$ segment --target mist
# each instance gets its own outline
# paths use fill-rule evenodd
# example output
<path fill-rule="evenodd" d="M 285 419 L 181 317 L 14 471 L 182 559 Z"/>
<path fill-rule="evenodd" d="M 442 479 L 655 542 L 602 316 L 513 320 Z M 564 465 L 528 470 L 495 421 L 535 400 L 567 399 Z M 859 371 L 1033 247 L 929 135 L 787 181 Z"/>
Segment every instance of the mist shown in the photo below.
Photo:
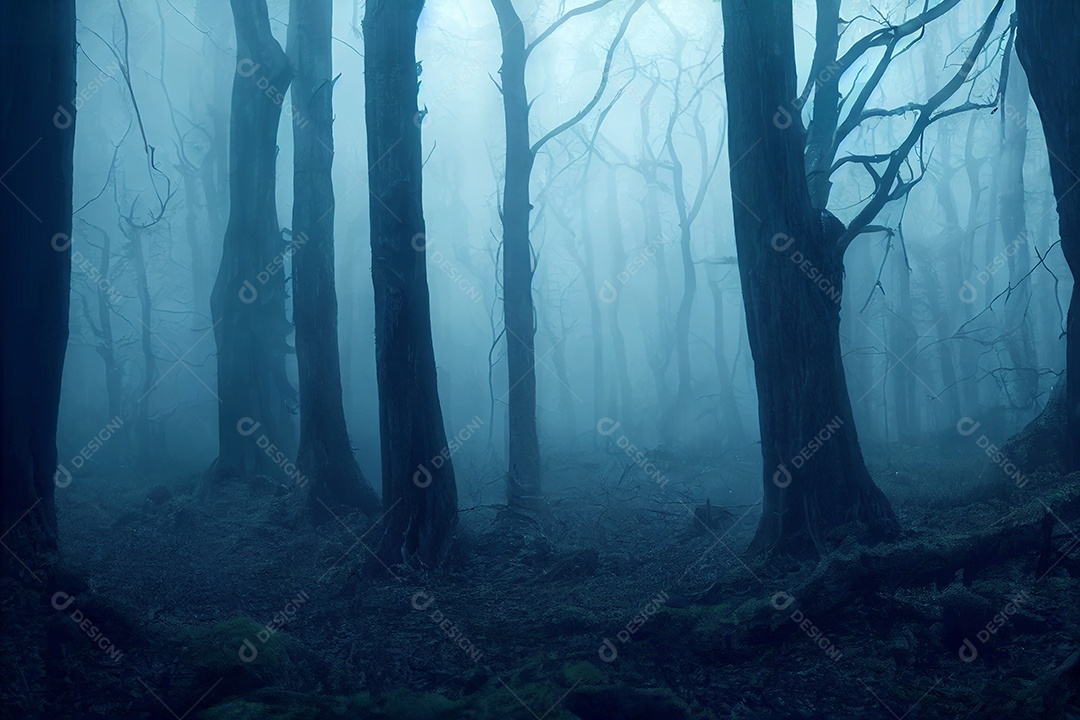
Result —
<path fill-rule="evenodd" d="M 1080 270 L 1080 157 L 1073 128 L 1080 99 L 1079 10 L 1070 0 L 366 0 L 64 0 L 3 9 L 4 305 L 3 700 L 17 717 L 612 718 L 1079 717 L 1080 405 L 1075 277 Z"/>

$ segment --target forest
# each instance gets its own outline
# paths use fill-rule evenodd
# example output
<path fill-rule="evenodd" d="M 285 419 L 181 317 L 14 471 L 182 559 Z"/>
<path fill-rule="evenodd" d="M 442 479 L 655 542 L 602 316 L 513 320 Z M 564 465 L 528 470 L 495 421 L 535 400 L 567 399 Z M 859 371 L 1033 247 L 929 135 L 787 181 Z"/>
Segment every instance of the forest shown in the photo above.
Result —
<path fill-rule="evenodd" d="M 0 0 L 0 703 L 5 717 L 68 720 L 865 720 L 1080 719 L 1080 147 L 1080 0 Z"/>

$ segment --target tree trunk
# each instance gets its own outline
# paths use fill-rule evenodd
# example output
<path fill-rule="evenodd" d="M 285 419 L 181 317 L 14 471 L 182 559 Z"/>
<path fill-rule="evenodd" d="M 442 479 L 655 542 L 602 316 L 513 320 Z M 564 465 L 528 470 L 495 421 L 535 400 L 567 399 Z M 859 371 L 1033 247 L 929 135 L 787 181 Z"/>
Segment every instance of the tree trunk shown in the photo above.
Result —
<path fill-rule="evenodd" d="M 1032 323 L 1032 278 L 1026 277 L 1031 269 L 1031 242 L 1027 227 L 1025 188 L 1023 175 L 1026 152 L 1029 91 L 1023 68 L 1010 57 L 1008 65 L 1009 71 L 1001 116 L 1001 154 L 998 170 L 1002 176 L 999 184 L 998 207 L 1011 290 L 1006 299 L 1004 313 L 1004 344 L 1009 353 L 1012 369 L 1007 375 L 1010 405 L 1015 408 L 1026 409 L 1036 407 L 1039 385 L 1038 362 Z"/>
<path fill-rule="evenodd" d="M 142 230 L 129 224 L 123 232 L 128 240 L 136 278 L 136 290 L 139 301 L 140 313 L 140 346 L 143 354 L 144 370 L 142 390 L 136 404 L 136 421 L 133 429 L 136 443 L 136 458 L 137 466 L 144 469 L 148 468 L 156 461 L 163 460 L 156 453 L 152 437 L 150 414 L 150 397 L 158 379 L 155 356 L 153 350 L 152 313 L 152 304 L 148 282 L 145 256 L 142 246 Z"/>
<path fill-rule="evenodd" d="M 514 510 L 543 511 L 539 445 L 536 423 L 535 319 L 531 284 L 533 271 L 529 224 L 531 210 L 530 181 L 534 155 L 530 145 L 529 108 L 525 83 L 526 49 L 524 28 L 511 0 L 493 0 L 502 37 L 502 66 L 500 71 L 506 134 L 506 164 L 502 202 L 504 323 L 507 346 L 509 434 L 509 465 L 507 477 L 507 503 Z"/>
<path fill-rule="evenodd" d="M 920 428 L 916 387 L 919 358 L 915 347 L 919 339 L 914 324 L 911 306 L 911 273 L 904 250 L 898 244 L 891 248 L 889 261 L 892 271 L 892 282 L 896 298 L 896 306 L 887 308 L 889 316 L 888 333 L 889 342 L 885 357 L 890 378 L 898 438 L 900 442 L 912 443 L 917 440 Z"/>
<path fill-rule="evenodd" d="M 366 112 L 369 188 L 376 201 L 370 204 L 370 231 L 375 308 L 376 363 L 379 398 L 385 525 L 378 556 L 387 565 L 415 560 L 429 567 L 439 567 L 448 556 L 457 526 L 457 489 L 438 396 L 426 272 L 425 229 L 422 201 L 422 157 L 415 39 L 423 0 L 367 0 L 364 19 Z"/>
<path fill-rule="evenodd" d="M 898 532 L 898 524 L 887 499 L 871 480 L 861 454 L 842 365 L 839 336 L 839 315 L 843 268 L 838 241 L 845 228 L 830 214 L 812 208 L 804 166 L 805 133 L 800 121 L 783 130 L 774 124 L 763 127 L 762 119 L 773 117 L 775 109 L 797 97 L 791 0 L 723 0 L 725 68 L 739 68 L 739 73 L 728 72 L 725 83 L 729 112 L 729 147 L 736 241 L 751 351 L 754 359 L 764 466 L 763 514 L 750 551 L 772 550 L 798 556 L 816 556 L 831 544 L 830 531 L 854 520 L 870 526 L 870 536 L 887 537 Z"/>
<path fill-rule="evenodd" d="M 941 403 L 932 403 L 931 428 L 936 431 L 952 428 L 957 420 L 963 417 L 960 405 L 960 395 L 957 389 L 957 374 L 953 348 L 948 336 L 953 327 L 951 309 L 954 304 L 954 297 L 944 296 L 936 266 L 929 262 L 919 264 L 924 296 L 934 328 L 936 341 L 934 350 L 942 383 L 940 397 Z"/>
<path fill-rule="evenodd" d="M 275 205 L 277 138 L 282 99 L 293 74 L 283 50 L 272 35 L 265 0 L 232 0 L 239 57 L 233 86 L 230 127 L 230 210 L 219 272 L 210 298 L 218 361 L 219 455 L 206 480 L 230 476 L 269 475 L 286 484 L 298 480 L 289 458 L 295 458 L 295 435 L 291 415 L 296 395 L 286 376 L 288 322 L 285 313 L 284 261 L 298 241 L 283 245 Z"/>
<path fill-rule="evenodd" d="M 190 253 L 193 300 L 192 328 L 196 339 L 205 332 L 205 322 L 210 294 L 209 267 L 206 257 L 206 251 L 200 238 L 196 198 L 198 193 L 196 168 L 179 162 L 176 167 L 182 175 L 185 212 L 185 235 Z"/>
<path fill-rule="evenodd" d="M 938 328 L 950 334 L 973 319 L 973 304 L 988 290 L 981 284 L 973 284 L 968 280 L 975 265 L 974 248 L 978 225 L 977 218 L 982 185 L 978 171 L 972 172 L 973 158 L 965 159 L 970 192 L 967 230 L 961 228 L 952 178 L 956 169 L 950 169 L 951 157 L 951 136 L 941 131 L 938 144 L 946 169 L 936 188 L 936 197 L 944 213 L 945 225 L 942 235 L 945 272 L 943 313 L 944 318 Z M 958 342 L 957 354 L 960 376 L 958 386 L 946 392 L 957 393 L 960 411 L 966 414 L 979 413 L 978 368 L 980 348 L 973 339 L 961 338 Z M 961 299 L 961 323 L 954 318 L 955 299 Z M 969 138 L 969 148 L 973 140 Z"/>
<path fill-rule="evenodd" d="M 683 293 L 675 316 L 674 338 L 677 372 L 677 386 L 675 397 L 665 410 L 662 422 L 661 435 L 667 444 L 674 445 L 681 439 L 684 444 L 690 421 L 693 398 L 692 377 L 689 340 L 691 314 L 697 285 L 696 270 L 692 255 L 691 238 L 691 229 L 688 221 L 684 220 L 680 224 L 680 256 L 683 273 Z M 681 177 L 676 177 L 676 185 L 681 184 Z"/>
<path fill-rule="evenodd" d="M 589 174 L 592 157 L 591 151 L 587 157 L 581 189 L 581 239 L 583 254 L 582 268 L 589 308 L 592 339 L 593 381 L 593 416 L 599 418 L 604 416 L 605 388 L 603 326 L 599 294 L 597 289 L 595 253 L 590 221 Z"/>
<path fill-rule="evenodd" d="M 718 406 L 722 432 L 724 436 L 724 444 L 731 447 L 739 447 L 746 443 L 745 429 L 733 389 L 733 376 L 726 355 L 725 345 L 726 341 L 724 297 L 723 282 L 717 266 L 713 264 L 707 268 L 708 281 L 712 296 L 714 323 L 713 327 L 714 353 L 718 383 Z"/>
<path fill-rule="evenodd" d="M 0 189 L 2 252 L 0 351 L 2 445 L 0 449 L 0 532 L 6 548 L 0 552 L 5 573 L 35 562 L 37 553 L 56 548 L 57 530 L 54 497 L 57 467 L 56 435 L 62 373 L 68 334 L 71 258 L 73 154 L 75 132 L 76 44 L 74 0 L 33 3 L 4 3 L 0 12 L 0 126 L 5 130 L 0 152 L 4 188 Z"/>
<path fill-rule="evenodd" d="M 667 407 L 670 401 L 667 373 L 673 351 L 671 324 L 671 292 L 663 237 L 660 225 L 659 206 L 659 185 L 655 162 L 645 161 L 644 175 L 646 186 L 643 207 L 645 232 L 644 253 L 652 249 L 656 270 L 657 318 L 657 333 L 654 346 L 646 348 L 647 358 L 653 374 L 657 397 L 657 406 L 661 408 Z"/>
<path fill-rule="evenodd" d="M 97 306 L 98 326 L 94 331 L 100 343 L 96 349 L 103 362 L 105 374 L 105 383 L 108 411 L 108 423 L 120 418 L 123 413 L 123 370 L 116 357 L 116 345 L 112 325 L 113 310 L 110 299 L 114 291 L 111 283 L 99 282 L 97 286 Z M 110 279 L 112 261 L 111 236 L 104 230 L 96 226 L 92 226 L 101 236 L 101 252 L 98 270 L 100 279 Z M 127 432 L 120 432 L 116 440 L 102 449 L 103 456 L 115 459 L 125 457 Z M 93 328 L 88 307 L 86 308 L 87 319 Z M 118 448 L 113 448 L 114 443 L 122 445 Z"/>
<path fill-rule="evenodd" d="M 611 411 L 631 422 L 636 422 L 633 415 L 632 388 L 623 334 L 619 324 L 619 313 L 620 296 L 617 292 L 609 304 L 609 317 L 608 321 L 612 342 L 613 357 L 616 367 L 616 375 L 619 398 L 617 411 L 614 398 L 610 404 Z M 608 223 L 609 241 L 611 245 L 613 264 L 616 274 L 625 270 L 627 261 L 622 238 L 622 226 L 619 209 L 617 175 L 614 167 L 609 167 L 608 172 L 607 188 L 608 196 Z"/>
<path fill-rule="evenodd" d="M 219 262 L 223 251 L 222 242 L 226 232 L 229 213 L 229 135 L 230 81 L 236 75 L 236 66 L 231 47 L 223 45 L 234 38 L 234 30 L 228 4 L 220 0 L 196 0 L 195 15 L 199 26 L 206 28 L 202 44 L 204 61 L 199 75 L 192 75 L 192 81 L 206 94 L 205 105 L 199 112 L 210 120 L 205 134 L 209 145 L 200 165 L 200 177 L 210 233 L 206 260 L 212 269 L 214 262 Z"/>
<path fill-rule="evenodd" d="M 567 344 L 561 341 L 569 333 L 562 307 L 563 297 L 558 304 L 541 302 L 537 315 L 550 339 L 551 349 L 547 354 L 551 360 L 551 367 L 558 381 L 560 428 L 567 433 L 567 437 L 572 438 L 576 432 L 577 424 L 575 396 L 571 387 L 565 349 Z M 559 289 L 556 283 L 550 282 L 546 272 L 543 277 L 538 279 L 538 284 L 552 289 L 552 297 L 557 297 L 556 293 Z M 555 325 L 552 315 L 557 315 L 559 325 Z"/>
<path fill-rule="evenodd" d="M 1080 469 L 1080 333 L 1080 195 L 1073 191 L 1080 162 L 1080 118 L 1075 110 L 1080 104 L 1080 53 L 1075 52 L 1075 39 L 1080 31 L 1080 5 L 1072 0 L 1017 0 L 1017 53 L 1027 74 L 1031 95 L 1040 113 L 1050 158 L 1050 169 L 1057 205 L 1062 250 L 1074 279 L 1066 324 L 1066 461 L 1070 470 Z"/>
<path fill-rule="evenodd" d="M 334 234 L 335 204 L 332 179 L 333 151 L 333 88 L 331 46 L 332 0 L 291 0 L 288 53 L 296 74 L 292 86 L 294 157 L 293 233 L 296 250 L 293 256 L 293 309 L 299 377 L 300 435 L 297 463 L 300 473 L 310 484 L 309 499 L 313 513 L 320 518 L 327 516 L 326 505 L 340 505 L 358 509 L 370 515 L 376 513 L 381 502 L 361 471 L 351 449 L 344 413 L 338 335 L 338 306 L 335 281 Z"/>

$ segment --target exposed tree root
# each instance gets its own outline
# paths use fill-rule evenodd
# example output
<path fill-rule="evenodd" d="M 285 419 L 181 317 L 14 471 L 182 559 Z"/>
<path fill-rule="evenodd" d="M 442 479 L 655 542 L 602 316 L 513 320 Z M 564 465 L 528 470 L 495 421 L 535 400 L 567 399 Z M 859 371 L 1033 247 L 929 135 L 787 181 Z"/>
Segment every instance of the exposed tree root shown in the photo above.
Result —
<path fill-rule="evenodd" d="M 823 559 L 804 581 L 792 588 L 777 587 L 768 597 L 747 602 L 734 613 L 730 630 L 733 646 L 774 631 L 789 624 L 790 610 L 800 610 L 805 617 L 821 620 L 880 592 L 937 584 L 940 588 L 952 584 L 961 573 L 964 585 L 969 585 L 985 568 L 1015 559 L 1030 560 L 1032 577 L 1038 579 L 1036 568 L 1043 574 L 1057 562 L 1062 562 L 1077 546 L 1071 535 L 1055 543 L 1051 532 L 1049 548 L 1046 529 L 1060 522 L 1069 525 L 1080 516 L 1080 473 L 1073 473 L 997 522 L 989 523 L 980 531 L 947 535 L 935 533 L 926 537 L 900 543 L 863 547 L 851 541 Z M 738 596 L 737 585 L 721 580 L 693 600 L 694 604 L 722 604 Z"/>

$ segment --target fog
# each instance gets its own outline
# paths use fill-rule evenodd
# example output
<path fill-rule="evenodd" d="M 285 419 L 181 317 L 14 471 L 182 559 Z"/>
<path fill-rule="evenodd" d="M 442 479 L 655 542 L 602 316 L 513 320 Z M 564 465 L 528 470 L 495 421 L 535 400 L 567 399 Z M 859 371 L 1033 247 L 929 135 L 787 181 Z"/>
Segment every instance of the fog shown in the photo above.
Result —
<path fill-rule="evenodd" d="M 208 719 L 242 696 L 279 709 L 292 702 L 247 692 L 286 688 L 332 718 L 326 698 L 373 692 L 355 717 L 394 717 L 393 692 L 420 717 L 509 717 L 522 710 L 549 717 L 844 717 L 909 708 L 935 673 L 962 690 L 926 701 L 924 717 L 947 717 L 1019 666 L 1026 685 L 1075 674 L 1075 614 L 1048 597 L 1075 597 L 1075 549 L 1061 533 L 1076 519 L 1075 408 L 1064 400 L 1070 306 L 1076 312 L 1060 163 L 1032 57 L 1074 52 L 1024 35 L 1021 0 L 761 0 L 767 11 L 742 0 L 399 0 L 333 0 L 331 67 L 283 84 L 260 52 L 239 52 L 233 12 L 224 0 L 76 0 L 76 94 L 51 120 L 62 131 L 75 123 L 70 236 L 70 299 L 56 434 L 58 537 L 76 576 L 101 578 L 95 609 L 106 632 L 112 606 L 137 609 L 113 633 L 134 652 L 158 642 L 130 628 L 150 628 L 187 652 L 199 642 L 160 623 L 199 629 L 249 613 L 260 627 L 289 597 L 302 647 L 273 680 L 241 666 L 205 704 Z M 396 95 L 367 98 L 365 87 L 407 87 L 410 55 L 382 19 L 422 4 L 416 35 L 417 113 Z M 320 490 L 354 483 L 332 446 L 303 439 L 313 426 L 333 437 L 338 395 L 360 486 L 377 511 Z M 332 92 L 332 202 L 317 204 L 322 181 L 304 160 L 329 149 L 315 98 Z M 290 79 L 300 69 L 288 0 L 266 0 L 272 38 L 288 51 Z M 1075 682 L 1041 716 L 1013 685 L 999 691 L 1017 717 L 1073 717 Z M 279 112 L 275 157 L 236 149 L 261 137 L 258 111 Z M 181 658 L 195 673 L 175 681 L 185 709 L 215 672 Z M 998 646 L 975 634 L 993 614 L 1024 617 Z M 817 689 L 793 690 L 797 668 L 754 675 L 774 659 L 807 666 Z M 334 272 L 297 272 L 297 257 L 329 246 Z M 512 53 L 523 63 L 527 120 L 509 129 L 517 98 Z M 478 710 L 468 701 L 501 686 L 520 702 Z M 274 253 L 240 248 L 275 220 Z M 1020 658 L 1020 648 L 1059 642 L 1064 657 Z M 318 311 L 300 308 L 301 277 L 323 302 Z M 167 681 L 148 664 L 133 672 L 156 689 Z M 326 361 L 335 323 L 341 383 Z M 845 691 L 825 680 L 845 655 Z M 422 176 L 409 175 L 410 161 L 417 127 Z M 367 137 L 384 117 L 402 136 Z M 312 228 L 334 214 L 329 245 Z M 968 664 L 968 645 L 1000 664 Z M 241 315 L 283 300 L 284 314 Z M 889 674 L 868 696 L 855 681 Z M 311 98 L 293 97 L 299 82 L 313 82 Z M 305 382 L 304 351 L 320 369 Z M 233 361 L 221 339 L 241 338 Z M 510 29 L 500 5 L 521 17 Z M 514 146 L 535 152 L 529 167 Z"/>
<path fill-rule="evenodd" d="M 693 224 L 693 257 L 699 282 L 689 325 L 694 397 L 686 432 L 666 437 L 660 423 L 676 384 L 671 324 L 684 286 L 679 260 L 679 223 L 669 167 L 656 172 L 659 237 L 644 235 L 643 146 L 667 167 L 664 130 L 676 105 L 674 35 L 651 5 L 640 12 L 614 56 L 609 89 L 597 110 L 539 154 L 533 179 L 538 425 L 545 454 L 591 453 L 607 444 L 596 423 L 619 412 L 635 444 L 701 454 L 745 447 L 729 441 L 720 406 L 723 385 L 730 386 L 747 443 L 757 435 L 756 398 L 736 268 L 724 123 L 722 27 L 716 2 L 657 3 L 685 39 L 674 141 L 692 201 L 706 175 L 703 209 Z M 214 162 L 214 104 L 227 97 L 236 46 L 227 22 L 209 29 L 184 2 L 127 7 L 127 33 L 112 3 L 80 4 L 78 81 L 72 334 L 64 382 L 60 457 L 74 457 L 109 421 L 95 294 L 108 290 L 124 418 L 141 402 L 146 389 L 137 273 L 119 215 L 155 225 L 141 233 L 150 301 L 149 330 L 156 366 L 146 404 L 160 444 L 155 460 L 196 469 L 215 457 L 214 346 L 206 298 L 197 295 L 212 284 L 221 250 L 199 178 L 186 183 L 180 164 L 190 163 L 196 176 Z M 962 391 L 942 378 L 936 357 L 942 347 L 974 357 L 963 382 L 976 386 L 981 415 L 993 415 L 1002 439 L 1037 414 L 1064 360 L 1063 315 L 1071 284 L 1060 251 L 1052 250 L 1055 220 L 1044 145 L 1034 109 L 1008 118 L 983 109 L 936 122 L 919 145 L 926 175 L 901 202 L 889 204 L 876 221 L 898 233 L 863 236 L 848 251 L 844 282 L 843 341 L 850 388 L 864 444 L 952 432 L 947 398 Z M 500 341 L 499 200 L 504 131 L 499 89 L 500 45 L 495 16 L 488 2 L 430 2 L 421 16 L 417 42 L 423 132 L 426 239 L 434 340 L 447 433 L 462 440 L 457 460 L 471 468 L 463 483 L 489 479 L 505 464 L 507 375 Z M 362 44 L 356 7 L 338 2 L 334 20 L 336 255 L 345 409 L 357 458 L 367 476 L 378 476 L 379 464 L 366 170 Z M 539 134 L 576 113 L 596 91 L 607 47 L 620 19 L 614 10 L 579 17 L 545 41 L 527 66 L 533 126 Z M 890 65 L 873 99 L 884 108 L 911 102 L 939 84 L 991 4 L 973 1 L 927 29 L 925 39 Z M 1006 244 L 996 234 L 997 208 L 985 200 L 972 208 L 972 182 L 985 197 L 1003 121 L 1028 129 L 1024 176 L 1029 236 Z M 1028 278 L 1023 317 L 1035 342 L 1031 368 L 1009 355 L 1010 313 L 1000 292 L 1032 270 L 1030 264 L 1010 270 L 1017 243 L 1025 244 L 1027 260 L 1047 258 Z M 633 404 L 621 406 L 614 367 L 603 366 L 598 387 L 591 368 L 596 334 L 611 356 L 611 301 L 617 302 Z M 286 94 L 279 137 L 277 204 L 281 227 L 289 228 L 292 205 L 292 125 L 304 123 Z M 842 153 L 856 155 L 892 148 L 911 125 L 914 113 L 869 122 L 843 144 Z M 853 217 L 873 187 L 860 166 L 850 163 L 834 175 L 831 209 L 842 221 Z M 992 104 L 997 93 L 1003 38 L 999 37 L 957 99 Z M 800 85 L 808 75 L 813 49 L 813 3 L 798 2 L 795 17 Z M 558 2 L 520 8 L 530 40 L 559 15 Z M 915 415 L 900 429 L 893 394 L 914 383 Z M 870 5 L 848 9 L 853 37 L 877 27 Z M 964 234 L 980 248 L 963 268 L 947 259 Z M 288 4 L 270 2 L 271 27 L 284 46 Z M 688 112 L 699 113 L 706 126 L 704 163 Z M 108 272 L 101 274 L 101 231 L 114 237 Z M 602 308 L 600 328 L 590 320 L 589 273 Z M 872 52 L 846 74 L 859 79 L 879 60 Z M 721 298 L 723 333 L 718 351 L 713 284 Z M 667 308 L 658 307 L 658 272 L 666 271 Z M 756 479 L 737 490 L 745 500 L 757 492 Z M 597 115 L 621 94 L 596 134 Z M 595 246 L 588 267 L 581 246 L 587 236 Z M 1028 372 L 1038 373 L 1037 386 L 1019 388 Z M 113 54 L 129 36 L 126 63 Z M 725 356 L 727 377 L 718 377 L 717 354 Z M 644 107 L 653 76 L 662 82 Z M 650 122 L 650 137 L 642 138 L 642 112 Z M 154 157 L 148 167 L 142 134 Z M 120 66 L 130 65 L 129 89 Z"/>

